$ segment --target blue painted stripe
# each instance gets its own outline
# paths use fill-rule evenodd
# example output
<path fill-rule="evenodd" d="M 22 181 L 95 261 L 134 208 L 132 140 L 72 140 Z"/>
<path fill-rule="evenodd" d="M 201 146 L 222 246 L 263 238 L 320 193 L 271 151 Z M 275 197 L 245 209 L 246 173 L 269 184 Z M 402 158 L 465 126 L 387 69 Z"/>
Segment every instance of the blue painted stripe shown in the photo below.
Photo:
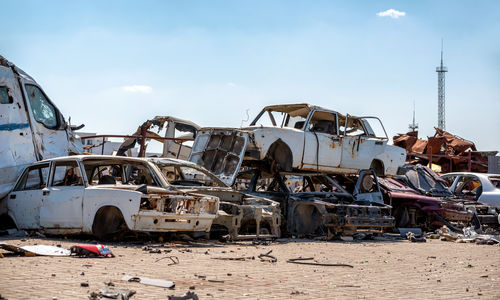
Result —
<path fill-rule="evenodd" d="M 12 131 L 14 130 L 27 128 L 29 127 L 29 123 L 20 123 L 18 124 L 6 124 L 0 125 L 0 131 Z"/>

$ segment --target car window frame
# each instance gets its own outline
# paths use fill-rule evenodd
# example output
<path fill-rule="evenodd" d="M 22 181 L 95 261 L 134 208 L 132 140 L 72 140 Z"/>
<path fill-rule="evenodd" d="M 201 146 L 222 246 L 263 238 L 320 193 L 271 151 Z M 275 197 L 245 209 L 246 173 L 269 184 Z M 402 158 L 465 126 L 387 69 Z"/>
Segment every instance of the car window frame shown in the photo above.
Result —
<path fill-rule="evenodd" d="M 25 168 L 21 175 L 16 182 L 12 191 L 14 192 L 31 191 L 38 190 L 42 190 L 47 187 L 49 181 L 50 175 L 51 162 L 42 162 L 44 163 L 39 163 L 30 165 Z M 49 169 L 49 173 L 46 179 L 45 186 L 39 189 L 25 189 L 26 182 L 24 183 L 24 187 L 21 189 L 19 185 L 23 182 L 25 177 L 27 176 L 30 171 L 30 169 L 33 169 L 39 167 L 39 169 L 43 169 L 46 164 Z"/>
<path fill-rule="evenodd" d="M 56 106 L 50 99 L 46 94 L 41 87 L 36 84 L 32 83 L 24 83 L 23 89 L 26 94 L 26 99 L 29 105 L 31 115 L 33 115 L 33 119 L 39 124 L 43 125 L 46 128 L 52 130 L 61 130 L 64 122 L 60 113 L 60 112 Z M 47 126 L 46 124 L 39 121 L 35 119 L 34 113 L 33 110 L 28 92 L 26 88 L 27 86 L 31 86 L 37 88 L 45 98 L 46 101 L 51 105 L 54 110 L 56 125 L 52 127 Z"/>
<path fill-rule="evenodd" d="M 311 110 L 307 118 L 303 127 L 303 131 L 308 132 L 318 133 L 322 133 L 327 134 L 333 136 L 338 136 L 338 137 L 342 136 L 339 131 L 340 129 L 338 119 L 338 113 L 336 112 L 325 110 L 318 109 L 315 109 Z M 328 133 L 313 131 L 309 129 L 310 127 L 310 122 L 312 119 L 315 112 L 320 112 L 333 114 L 335 117 L 335 126 L 336 134 L 332 134 Z"/>
<path fill-rule="evenodd" d="M 82 169 L 82 167 L 79 160 L 75 159 L 66 159 L 68 160 L 63 160 L 51 161 L 48 180 L 47 185 L 47 187 L 55 187 L 59 188 L 64 187 L 69 187 L 67 186 L 53 185 L 53 180 L 55 172 L 56 164 L 59 163 L 72 162 L 76 162 L 78 168 L 79 168 L 82 181 L 82 185 L 68 186 L 71 187 L 81 187 L 85 188 L 88 187 L 86 176 L 85 172 Z"/>

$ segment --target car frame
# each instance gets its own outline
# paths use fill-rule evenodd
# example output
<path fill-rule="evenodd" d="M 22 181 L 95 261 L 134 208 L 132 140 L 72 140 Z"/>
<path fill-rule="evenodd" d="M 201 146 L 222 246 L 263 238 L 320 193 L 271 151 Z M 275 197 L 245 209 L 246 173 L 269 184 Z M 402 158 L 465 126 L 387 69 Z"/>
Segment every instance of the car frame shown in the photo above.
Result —
<path fill-rule="evenodd" d="M 170 158 L 149 158 L 147 159 L 157 165 L 171 185 L 182 191 L 215 196 L 220 199 L 219 212 L 212 225 L 211 233 L 218 235 L 227 233 L 230 240 L 238 240 L 268 238 L 278 238 L 282 235 L 280 230 L 281 222 L 281 212 L 279 203 L 268 198 L 248 195 L 234 189 L 224 183 L 216 176 L 204 168 L 188 161 Z M 198 173 L 189 178 L 182 170 L 182 167 Z M 207 182 L 210 184 L 203 184 Z"/>
<path fill-rule="evenodd" d="M 360 233 L 370 233 L 381 234 L 386 230 L 393 227 L 394 219 L 390 214 L 390 206 L 384 204 L 374 170 L 362 170 L 352 192 L 347 191 L 332 177 L 323 173 L 279 172 L 272 175 L 257 169 L 251 169 L 240 172 L 239 178 L 248 178 L 248 186 L 240 191 L 249 194 L 269 198 L 279 202 L 281 206 L 283 215 L 283 228 L 288 234 L 299 236 L 324 235 L 328 239 Z M 293 191 L 282 178 L 287 176 L 301 178 L 305 182 L 302 188 L 309 188 L 311 191 Z M 369 191 L 363 188 L 366 177 L 373 177 L 372 185 L 373 189 Z M 331 191 L 316 191 L 314 185 L 320 183 L 332 189 Z M 264 190 L 259 189 L 259 181 L 265 182 Z"/>

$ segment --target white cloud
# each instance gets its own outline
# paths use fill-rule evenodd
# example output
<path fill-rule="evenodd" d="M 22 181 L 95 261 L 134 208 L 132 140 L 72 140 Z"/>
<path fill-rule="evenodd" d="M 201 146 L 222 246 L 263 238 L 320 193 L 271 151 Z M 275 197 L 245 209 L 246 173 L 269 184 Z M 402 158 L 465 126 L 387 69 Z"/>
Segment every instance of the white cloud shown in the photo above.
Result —
<path fill-rule="evenodd" d="M 392 9 L 388 9 L 388 10 L 381 12 L 377 13 L 377 16 L 382 17 L 389 17 L 395 19 L 399 19 L 397 18 L 402 17 L 406 15 L 406 13 L 401 11 L 399 11 Z"/>
<path fill-rule="evenodd" d="M 227 82 L 226 85 L 230 87 L 236 87 L 237 85 L 235 83 L 231 82 Z"/>
<path fill-rule="evenodd" d="M 123 86 L 122 89 L 123 91 L 128 92 L 133 92 L 146 93 L 150 93 L 152 92 L 152 88 L 151 86 L 143 85 L 132 85 L 128 86 Z"/>

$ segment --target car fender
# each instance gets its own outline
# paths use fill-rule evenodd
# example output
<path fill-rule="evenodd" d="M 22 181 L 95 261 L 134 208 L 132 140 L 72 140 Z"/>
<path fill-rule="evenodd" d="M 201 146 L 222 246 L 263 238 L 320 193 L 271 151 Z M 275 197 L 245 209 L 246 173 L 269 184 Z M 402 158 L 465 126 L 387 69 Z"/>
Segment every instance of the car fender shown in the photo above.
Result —
<path fill-rule="evenodd" d="M 264 127 L 253 130 L 254 142 L 256 148 L 260 150 L 260 159 L 265 159 L 266 156 L 272 144 L 277 141 L 280 140 L 289 147 L 292 153 L 293 165 L 295 167 L 300 165 L 303 151 L 304 143 L 304 132 L 301 130 L 289 128 L 285 128 Z"/>
<path fill-rule="evenodd" d="M 396 175 L 399 167 L 405 164 L 406 156 L 406 150 L 402 148 L 386 144 L 384 151 L 374 156 L 373 160 L 378 160 L 382 162 L 384 169 L 385 175 Z"/>
<path fill-rule="evenodd" d="M 112 206 L 118 208 L 122 214 L 125 222 L 128 228 L 133 230 L 135 226 L 133 216 L 137 214 L 139 210 L 142 193 L 135 191 L 106 188 L 96 188 L 86 189 L 83 207 L 83 232 L 88 233 L 92 233 L 92 226 L 96 214 L 99 209 L 105 206 Z"/>

